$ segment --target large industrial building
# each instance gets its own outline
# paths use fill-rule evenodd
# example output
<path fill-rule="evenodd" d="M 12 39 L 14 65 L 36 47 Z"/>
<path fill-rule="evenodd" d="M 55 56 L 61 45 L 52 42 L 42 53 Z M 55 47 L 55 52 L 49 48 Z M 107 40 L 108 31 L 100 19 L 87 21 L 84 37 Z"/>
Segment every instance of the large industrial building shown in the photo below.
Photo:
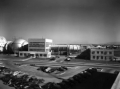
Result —
<path fill-rule="evenodd" d="M 18 54 L 19 53 L 19 51 L 26 50 L 27 51 L 26 49 L 28 48 L 26 46 L 28 45 L 28 42 L 25 40 L 24 39 L 15 39 L 14 41 L 7 41 L 6 44 L 4 45 L 4 47 L 3 47 L 3 52 L 4 54 L 13 54 L 14 53 L 14 54 Z M 26 47 L 26 48 L 25 47 Z"/>
<path fill-rule="evenodd" d="M 28 42 L 29 42 L 28 47 L 28 51 L 19 51 L 19 57 L 25 57 L 32 56 L 34 58 L 47 58 L 51 57 L 51 52 L 50 48 L 53 42 L 51 39 L 45 39 L 41 38 L 43 39 L 29 39 Z"/>

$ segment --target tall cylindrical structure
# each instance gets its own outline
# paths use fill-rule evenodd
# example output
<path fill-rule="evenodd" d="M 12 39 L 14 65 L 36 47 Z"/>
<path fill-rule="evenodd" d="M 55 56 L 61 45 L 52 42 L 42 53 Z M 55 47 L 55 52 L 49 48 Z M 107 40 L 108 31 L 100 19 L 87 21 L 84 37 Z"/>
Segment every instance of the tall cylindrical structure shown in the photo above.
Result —
<path fill-rule="evenodd" d="M 20 50 L 23 51 L 25 50 L 21 48 L 25 47 L 24 46 L 28 44 L 28 42 L 26 40 L 22 39 L 18 39 L 14 40 L 12 44 L 12 48 L 14 53 L 20 51 Z"/>

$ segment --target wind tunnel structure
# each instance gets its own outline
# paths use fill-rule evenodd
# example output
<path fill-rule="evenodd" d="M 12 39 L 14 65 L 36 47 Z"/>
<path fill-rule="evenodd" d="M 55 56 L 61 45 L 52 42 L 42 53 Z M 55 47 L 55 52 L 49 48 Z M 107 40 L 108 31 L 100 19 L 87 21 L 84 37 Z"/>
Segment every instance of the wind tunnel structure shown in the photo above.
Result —
<path fill-rule="evenodd" d="M 17 39 L 13 41 L 8 41 L 5 45 L 3 51 L 3 53 L 8 54 L 12 54 L 16 53 L 20 51 L 24 51 L 28 50 L 28 42 L 26 40 L 22 39 Z"/>
<path fill-rule="evenodd" d="M 12 49 L 14 53 L 18 52 L 19 51 L 25 51 L 27 48 L 28 42 L 26 40 L 22 39 L 17 39 L 13 41 L 12 45 Z"/>

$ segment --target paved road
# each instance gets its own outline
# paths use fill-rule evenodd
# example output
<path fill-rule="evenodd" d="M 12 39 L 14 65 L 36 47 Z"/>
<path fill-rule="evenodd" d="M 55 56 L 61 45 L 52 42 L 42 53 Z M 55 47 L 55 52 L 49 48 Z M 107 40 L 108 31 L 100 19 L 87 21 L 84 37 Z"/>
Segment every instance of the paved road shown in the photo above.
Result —
<path fill-rule="evenodd" d="M 110 64 L 106 63 L 101 63 L 97 62 L 99 63 L 95 63 L 89 62 L 90 63 L 84 62 L 55 62 L 57 61 L 51 62 L 34 62 L 30 63 L 32 62 L 22 61 L 15 61 L 16 63 L 26 64 L 30 65 L 28 64 L 36 64 L 37 67 L 42 66 L 52 66 L 50 67 L 55 66 L 57 67 L 62 66 L 72 67 L 79 66 L 85 66 L 94 67 L 101 68 L 112 69 L 120 71 L 120 64 L 117 63 L 117 64 L 108 63 Z M 13 62 L 14 62 L 14 61 L 13 61 Z"/>
<path fill-rule="evenodd" d="M 20 62 L 20 60 L 18 61 L 14 60 L 16 59 L 12 60 L 12 59 L 10 60 L 6 58 L 3 58 L 6 60 L 0 60 L 1 61 L 0 63 L 4 63 L 2 64 L 7 67 L 12 69 L 13 70 L 21 71 L 26 72 L 32 75 L 38 76 L 47 80 L 47 81 L 51 81 L 51 77 L 54 82 L 56 80 L 54 79 L 58 77 L 61 78 L 66 78 L 64 79 L 71 77 L 71 76 L 76 74 L 87 69 L 87 68 L 94 67 L 100 68 L 111 69 L 120 71 L 120 66 L 119 64 L 115 64 L 109 63 L 111 64 L 95 62 L 94 63 L 90 62 L 89 63 L 85 62 L 56 62 L 58 61 L 54 62 L 27 62 L 28 59 L 24 59 L 26 60 L 22 59 Z M 73 68 L 67 71 L 63 74 L 61 75 L 53 75 L 45 73 L 44 73 L 41 71 L 37 71 L 35 68 L 26 66 L 20 67 L 13 64 L 15 63 L 19 63 L 27 65 L 34 64 L 36 64 L 36 66 L 53 66 L 51 67 L 58 66 L 56 67 L 62 66 L 73 67 Z M 58 81 L 60 81 L 59 78 Z M 21 61 L 23 60 L 24 60 L 25 61 Z M 114 89 L 116 88 L 111 88 Z M 33 70 L 35 71 L 32 71 Z"/>
<path fill-rule="evenodd" d="M 41 77 L 53 78 L 56 77 L 42 72 L 40 74 L 40 71 L 38 71 L 34 68 L 33 67 L 29 67 L 29 68 L 26 66 L 21 67 L 14 65 L 14 63 L 18 63 L 28 65 L 32 64 L 36 64 L 36 67 L 43 66 L 49 66 L 54 67 L 54 66 L 58 67 L 61 66 L 74 67 L 78 66 L 80 67 L 76 69 L 72 69 L 70 70 L 65 72 L 64 74 L 58 76 L 64 78 L 68 76 L 71 76 L 79 72 L 86 70 L 87 68 L 94 67 L 101 68 L 112 69 L 120 71 L 120 65 L 118 64 L 113 64 L 99 63 L 100 62 L 96 63 L 94 63 L 88 62 L 90 63 L 82 62 L 28 62 L 27 59 L 17 60 L 13 59 L 15 60 L 10 59 L 12 60 L 7 60 L 8 59 L 6 58 L 3 59 L 7 59 L 5 60 L 1 60 L 1 61 L 5 66 L 14 70 L 26 72 L 30 74 L 31 74 Z"/>
<path fill-rule="evenodd" d="M 39 62 L 36 62 L 32 63 L 34 62 L 30 63 L 32 62 L 27 62 L 26 58 L 24 62 L 23 60 L 25 59 L 20 60 L 22 61 L 18 60 L 19 61 L 14 60 L 10 59 L 12 60 L 7 60 L 7 57 L 6 60 L 1 60 L 1 63 L 3 63 L 3 65 L 13 70 L 18 71 L 22 71 L 30 74 L 33 75 L 43 78 L 43 77 L 46 78 L 54 78 L 58 77 L 61 78 L 59 77 L 64 78 L 68 78 L 69 76 L 73 76 L 73 75 L 78 73 L 79 72 L 80 72 L 85 70 L 89 67 L 83 66 L 79 68 L 74 69 L 70 69 L 64 73 L 60 75 L 54 75 L 53 73 L 53 75 L 45 73 L 41 71 L 37 71 L 36 68 L 29 66 L 31 64 L 35 64 L 34 63 L 38 65 L 36 66 L 42 65 L 40 66 L 55 64 L 58 66 L 60 66 L 62 65 L 56 62 L 54 63 L 45 62 L 41 62 L 37 63 Z M 20 67 L 13 64 L 15 63 L 19 63 L 24 64 L 24 65 Z M 28 66 L 26 66 L 27 64 Z"/>

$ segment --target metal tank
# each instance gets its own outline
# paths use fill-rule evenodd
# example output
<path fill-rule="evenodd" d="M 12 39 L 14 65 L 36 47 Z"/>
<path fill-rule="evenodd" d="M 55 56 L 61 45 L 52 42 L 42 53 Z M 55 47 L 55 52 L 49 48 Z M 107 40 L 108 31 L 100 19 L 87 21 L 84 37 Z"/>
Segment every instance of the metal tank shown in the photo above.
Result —
<path fill-rule="evenodd" d="M 24 51 L 23 47 L 29 43 L 25 40 L 23 39 L 17 39 L 13 41 L 12 46 L 13 52 Z"/>
<path fill-rule="evenodd" d="M 6 54 L 12 54 L 13 52 L 12 47 L 12 43 L 14 42 L 10 41 L 7 41 L 5 45 L 4 44 L 3 53 Z"/>

